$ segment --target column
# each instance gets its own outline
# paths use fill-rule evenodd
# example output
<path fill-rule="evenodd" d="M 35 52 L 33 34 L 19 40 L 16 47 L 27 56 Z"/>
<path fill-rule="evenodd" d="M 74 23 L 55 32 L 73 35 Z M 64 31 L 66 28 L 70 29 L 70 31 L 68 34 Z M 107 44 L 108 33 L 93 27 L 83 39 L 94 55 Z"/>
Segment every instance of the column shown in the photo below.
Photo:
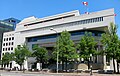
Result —
<path fill-rule="evenodd" d="M 104 69 L 103 67 L 104 70 L 107 69 L 106 60 L 106 55 L 104 55 L 103 57 L 103 61 Z"/>
<path fill-rule="evenodd" d="M 28 65 L 27 60 L 24 60 L 24 69 L 28 70 Z"/>

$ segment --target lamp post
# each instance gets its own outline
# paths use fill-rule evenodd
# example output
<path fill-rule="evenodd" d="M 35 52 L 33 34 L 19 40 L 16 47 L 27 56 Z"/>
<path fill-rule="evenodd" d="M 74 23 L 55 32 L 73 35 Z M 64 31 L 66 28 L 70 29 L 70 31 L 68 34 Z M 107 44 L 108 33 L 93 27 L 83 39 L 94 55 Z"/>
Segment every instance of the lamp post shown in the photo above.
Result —
<path fill-rule="evenodd" d="M 57 63 L 56 61 L 57 67 L 56 68 L 58 74 L 58 58 L 59 60 L 58 56 L 59 52 L 58 54 L 59 50 L 59 39 L 58 41 L 57 52 Z M 55 29 L 51 28 L 50 29 L 50 30 L 55 31 L 57 35 L 56 40 L 57 42 L 58 33 Z"/>
<path fill-rule="evenodd" d="M 92 64 L 90 66 L 90 76 L 94 75 L 92 73 Z M 92 63 L 92 54 L 90 54 L 90 62 Z"/>

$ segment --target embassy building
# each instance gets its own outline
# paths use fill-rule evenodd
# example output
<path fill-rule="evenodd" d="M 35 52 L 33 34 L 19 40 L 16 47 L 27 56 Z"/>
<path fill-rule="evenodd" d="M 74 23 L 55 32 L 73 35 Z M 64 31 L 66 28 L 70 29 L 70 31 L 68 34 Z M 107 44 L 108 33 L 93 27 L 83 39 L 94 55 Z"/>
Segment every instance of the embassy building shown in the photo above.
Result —
<path fill-rule="evenodd" d="M 39 46 L 46 47 L 47 51 L 48 49 L 50 54 L 51 53 L 53 48 L 55 44 L 57 35 L 55 31 L 50 30 L 50 28 L 52 28 L 57 31 L 58 35 L 63 31 L 66 30 L 70 32 L 71 34 L 71 38 L 76 44 L 80 41 L 80 37 L 82 37 L 85 33 L 85 31 L 91 32 L 93 36 L 94 36 L 98 43 L 97 46 L 97 51 L 98 51 L 104 48 L 100 42 L 101 34 L 105 32 L 106 29 L 107 31 L 111 21 L 112 22 L 115 23 L 114 14 L 114 9 L 106 9 L 108 10 L 97 11 L 99 12 L 94 12 L 87 14 L 80 14 L 78 10 L 73 11 L 60 14 L 55 15 L 42 18 L 29 17 L 24 19 L 19 23 L 16 26 L 16 27 L 15 31 L 8 32 L 4 33 L 3 38 L 2 48 L 2 52 L 1 55 L 3 56 L 6 52 L 13 53 L 15 48 L 19 45 L 24 45 L 22 44 L 26 43 L 29 49 L 29 50 L 33 51 L 32 50 L 33 45 L 38 44 Z M 92 58 L 93 60 L 93 68 L 96 69 L 103 69 L 107 67 L 106 62 L 107 64 L 106 57 L 107 56 L 97 56 Z M 24 62 L 24 64 L 26 69 L 32 68 L 31 67 L 33 61 L 34 63 L 34 59 L 30 59 Z M 113 69 L 112 62 L 110 62 L 110 69 Z M 14 68 L 16 66 L 14 62 L 12 64 L 12 68 Z M 79 67 L 78 68 L 79 70 Z"/>

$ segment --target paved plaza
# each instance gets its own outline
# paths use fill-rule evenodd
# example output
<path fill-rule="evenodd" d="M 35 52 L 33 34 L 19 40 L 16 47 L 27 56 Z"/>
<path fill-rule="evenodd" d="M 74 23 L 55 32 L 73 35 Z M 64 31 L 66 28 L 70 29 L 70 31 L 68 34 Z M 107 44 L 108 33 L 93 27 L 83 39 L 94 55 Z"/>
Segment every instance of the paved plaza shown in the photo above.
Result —
<path fill-rule="evenodd" d="M 47 73 L 33 72 L 25 72 L 25 73 L 17 71 L 9 71 L 11 72 L 5 71 L 0 71 L 0 76 L 90 76 L 90 74 L 88 73 L 61 73 L 55 74 L 57 73 Z M 91 76 L 120 76 L 120 74 L 103 74 L 93 73 L 93 75 Z"/>

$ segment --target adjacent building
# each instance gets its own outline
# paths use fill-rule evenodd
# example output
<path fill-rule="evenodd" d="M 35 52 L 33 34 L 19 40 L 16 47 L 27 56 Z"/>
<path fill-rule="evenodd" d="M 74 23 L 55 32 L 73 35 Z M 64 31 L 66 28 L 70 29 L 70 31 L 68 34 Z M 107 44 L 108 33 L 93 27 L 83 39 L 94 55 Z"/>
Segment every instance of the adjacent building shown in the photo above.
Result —
<path fill-rule="evenodd" d="M 14 30 L 17 23 L 21 21 L 14 18 L 7 18 L 9 19 L 1 20 L 0 21 L 0 52 L 1 54 L 2 47 L 2 43 L 3 33 L 6 32 L 13 31 Z M 0 57 L 1 57 L 1 56 L 0 55 Z"/>
<path fill-rule="evenodd" d="M 47 51 L 48 49 L 50 54 L 53 50 L 52 50 L 55 44 L 57 35 L 55 31 L 51 31 L 50 28 L 52 28 L 56 30 L 58 34 L 59 35 L 62 31 L 66 30 L 70 32 L 71 34 L 71 38 L 76 44 L 79 42 L 81 35 L 82 37 L 85 33 L 85 31 L 91 32 L 92 34 L 98 42 L 97 47 L 98 52 L 100 50 L 104 48 L 100 42 L 101 34 L 105 32 L 106 29 L 107 31 L 110 23 L 111 22 L 115 23 L 114 14 L 114 9 L 106 9 L 108 10 L 97 11 L 99 12 L 94 12 L 87 14 L 80 14 L 78 10 L 73 11 L 60 14 L 55 15 L 42 18 L 30 17 L 24 19 L 19 23 L 17 25 L 14 31 L 4 33 L 3 37 L 2 50 L 2 54 L 1 52 L 2 57 L 6 52 L 12 53 L 17 46 L 26 43 L 30 50 L 32 51 L 32 49 L 33 45 L 38 44 L 39 46 L 43 46 L 47 48 Z M 104 65 L 106 65 L 106 57 L 104 56 L 97 56 L 93 58 L 93 63 L 94 63 L 96 67 L 97 65 L 96 69 L 103 68 L 104 68 Z M 32 65 L 34 61 L 32 60 L 28 60 L 28 62 L 27 62 L 29 65 L 26 64 L 25 66 L 26 70 L 29 66 L 30 69 L 30 65 Z M 14 68 L 14 65 L 13 66 Z"/>

